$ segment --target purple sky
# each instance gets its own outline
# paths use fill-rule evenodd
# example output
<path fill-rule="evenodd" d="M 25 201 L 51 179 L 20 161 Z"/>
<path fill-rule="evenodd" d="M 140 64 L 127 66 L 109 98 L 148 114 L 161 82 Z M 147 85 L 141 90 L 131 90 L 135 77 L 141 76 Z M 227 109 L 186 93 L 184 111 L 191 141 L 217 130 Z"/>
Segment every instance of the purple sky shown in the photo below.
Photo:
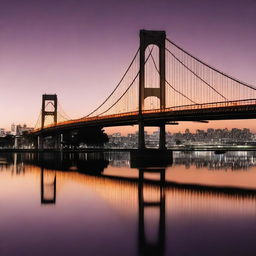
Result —
<path fill-rule="evenodd" d="M 256 85 L 256 35 L 255 31 L 256 23 L 256 0 L 221 1 L 193 0 L 126 0 L 95 0 L 91 1 L 83 0 L 0 0 L 0 86 L 1 90 L 0 113 L 0 127 L 9 128 L 11 123 L 26 123 L 31 126 L 35 125 L 41 106 L 41 94 L 46 93 L 57 93 L 63 108 L 73 118 L 84 116 L 99 105 L 113 89 L 121 77 L 139 45 L 139 29 L 156 29 L 166 30 L 168 37 L 193 54 L 214 66 L 246 82 Z M 256 121 L 243 122 L 212 122 L 207 126 L 217 127 L 234 126 L 254 129 Z M 207 128 L 206 124 L 189 124 L 187 128 Z M 175 126 L 176 131 L 186 126 Z"/>

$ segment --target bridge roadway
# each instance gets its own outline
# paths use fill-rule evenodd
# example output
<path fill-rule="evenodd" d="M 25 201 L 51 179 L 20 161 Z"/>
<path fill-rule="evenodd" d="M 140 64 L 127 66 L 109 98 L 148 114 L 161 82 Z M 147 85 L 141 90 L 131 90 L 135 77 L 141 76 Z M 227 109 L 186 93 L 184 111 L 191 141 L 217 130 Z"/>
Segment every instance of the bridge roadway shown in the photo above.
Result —
<path fill-rule="evenodd" d="M 150 110 L 144 110 L 142 113 L 142 119 L 145 126 L 157 126 L 160 124 L 181 121 L 191 121 L 214 120 L 251 119 L 256 119 L 256 99 L 245 99 L 247 100 L 242 100 L 223 102 L 218 102 L 202 104 L 197 104 L 174 107 L 164 109 Z M 45 135 L 55 133 L 60 133 L 64 131 L 85 127 L 96 127 L 94 126 L 104 127 L 132 125 L 138 124 L 140 117 L 138 110 L 133 112 L 116 114 L 111 115 L 88 117 L 66 121 L 51 125 L 45 126 L 44 129 L 35 129 L 32 133 L 36 135 Z"/>

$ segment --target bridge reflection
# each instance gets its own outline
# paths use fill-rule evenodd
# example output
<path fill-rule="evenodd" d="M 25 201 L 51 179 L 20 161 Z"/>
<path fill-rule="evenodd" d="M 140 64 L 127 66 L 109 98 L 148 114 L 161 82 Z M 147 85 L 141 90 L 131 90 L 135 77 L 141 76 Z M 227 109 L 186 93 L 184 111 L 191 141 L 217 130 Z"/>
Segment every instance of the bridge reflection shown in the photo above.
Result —
<path fill-rule="evenodd" d="M 70 175 L 72 171 L 81 181 L 84 177 L 84 183 L 89 186 L 93 178 L 93 187 L 100 183 L 105 187 L 104 194 L 108 193 L 108 187 L 111 194 L 111 182 L 114 181 L 116 186 L 114 190 L 115 195 L 118 192 L 123 193 L 124 187 L 129 187 L 129 189 L 135 191 L 135 201 L 128 195 L 131 200 L 135 202 L 135 206 L 138 211 L 137 243 L 139 255 L 164 255 L 167 249 L 166 236 L 166 212 L 168 207 L 175 211 L 175 204 L 171 206 L 170 202 L 166 199 L 168 193 L 170 197 L 174 197 L 178 190 L 183 197 L 183 204 L 188 204 L 192 208 L 191 197 L 196 196 L 195 205 L 208 208 L 205 205 L 214 198 L 214 207 L 218 202 L 223 209 L 223 199 L 234 204 L 232 207 L 243 208 L 242 199 L 249 201 L 252 209 L 255 209 L 255 192 L 238 193 L 234 195 L 226 191 L 209 191 L 197 188 L 197 190 L 184 188 L 178 189 L 168 185 L 166 178 L 166 166 L 148 166 L 142 165 L 135 169 L 138 175 L 137 177 L 125 177 L 119 169 L 119 175 L 111 176 L 104 170 L 117 159 L 117 166 L 124 164 L 131 163 L 128 155 L 124 156 L 122 152 L 113 154 L 100 152 L 87 154 L 84 153 L 52 154 L 53 153 L 13 155 L 0 156 L 0 166 L 4 167 L 8 164 L 17 168 L 16 174 L 21 175 L 20 169 L 24 174 L 29 166 L 35 167 L 41 171 L 41 205 L 55 205 L 58 197 L 57 188 L 60 189 L 59 183 L 63 175 Z M 177 164 L 177 158 L 181 162 L 187 163 L 187 159 L 191 159 L 191 163 L 193 163 L 193 156 L 200 158 L 200 154 L 194 154 L 174 153 L 174 164 Z M 241 154 L 242 159 L 246 159 L 250 162 L 256 153 L 252 152 L 247 154 Z M 216 155 L 207 153 L 210 159 L 216 160 Z M 151 180 L 152 176 L 159 178 Z M 239 157 L 237 153 L 232 157 Z M 232 155 L 226 155 L 227 159 Z M 155 225 L 151 225 L 153 221 Z"/>
<path fill-rule="evenodd" d="M 139 255 L 164 255 L 165 243 L 165 191 L 164 187 L 165 179 L 165 168 L 151 168 L 142 168 L 138 169 L 139 174 L 138 185 L 138 245 Z M 43 205 L 47 204 L 47 205 L 56 203 L 56 172 L 54 172 L 53 180 L 50 184 L 45 182 L 45 176 L 44 167 L 41 167 L 41 204 Z M 159 183 L 156 187 L 159 191 L 157 199 L 152 200 L 150 195 L 146 195 L 148 191 L 144 188 L 146 178 L 145 177 L 146 173 L 155 174 L 159 174 Z M 147 225 L 152 226 L 152 219 L 150 223 L 145 221 L 148 212 L 150 218 L 150 210 L 152 209 L 157 211 L 158 220 L 156 220 L 155 230 L 151 230 Z M 98 168 L 100 169 L 93 174 L 96 176 L 100 176 L 102 172 L 102 168 Z M 83 169 L 83 173 L 91 175 L 94 172 Z M 157 235 L 153 239 L 148 237 L 151 233 Z M 92 166 L 92 161 L 90 164 L 85 166 Z M 95 167 L 99 167 L 99 163 L 95 166 Z M 104 160 L 101 164 L 105 164 Z M 147 231 L 151 231 L 148 235 Z M 149 199 L 144 198 L 147 196 Z"/>
<path fill-rule="evenodd" d="M 137 183 L 138 219 L 138 245 L 139 255 L 163 255 L 165 246 L 165 192 L 164 188 L 165 178 L 165 167 L 159 168 L 144 167 L 138 169 L 139 178 L 127 180 Z M 15 166 L 17 176 L 19 173 L 19 165 L 26 166 L 23 164 L 40 167 L 41 175 L 40 174 L 41 182 L 40 180 L 41 205 L 55 205 L 57 201 L 57 181 L 58 183 L 56 172 L 59 171 L 65 172 L 70 171 L 78 172 L 82 174 L 101 178 L 102 177 L 106 177 L 107 179 L 124 180 L 124 177 L 113 177 L 104 175 L 104 169 L 108 166 L 109 161 L 105 159 L 111 159 L 112 155 L 100 153 L 88 154 L 83 154 L 67 153 L 69 154 L 58 153 L 54 154 L 50 153 L 45 153 L 43 154 L 24 154 L 22 157 L 16 154 L 5 158 L 5 163 L 13 164 Z M 147 173 L 160 175 L 159 184 L 155 186 L 160 191 L 159 196 L 155 201 L 148 200 L 147 189 L 145 189 L 145 182 L 150 182 L 146 176 Z M 150 230 L 151 223 L 147 223 L 145 220 L 147 217 L 148 210 L 153 209 L 158 211 L 158 220 L 156 220 L 156 225 L 155 230 Z M 148 230 L 157 235 L 153 239 L 153 240 L 148 237 Z"/>
<path fill-rule="evenodd" d="M 129 152 L 122 152 L 115 151 L 111 152 L 95 152 L 85 153 L 87 152 L 79 153 L 59 152 L 29 153 L 13 153 L 15 154 L 7 153 L 0 153 L 0 170 L 6 167 L 12 167 L 13 171 L 17 174 L 25 172 L 25 171 L 22 165 L 27 164 L 32 164 L 37 166 L 41 166 L 47 169 L 62 170 L 62 171 L 79 170 L 83 172 L 84 168 L 88 172 L 90 171 L 99 173 L 103 173 L 104 169 L 109 165 L 115 167 L 130 167 L 137 166 L 131 157 Z M 189 169 L 194 166 L 197 168 L 208 167 L 206 168 L 215 170 L 228 168 L 234 170 L 247 170 L 252 167 L 256 166 L 256 151 L 229 151 L 224 154 L 218 155 L 211 151 L 175 151 L 169 155 L 171 159 L 168 159 L 166 166 L 177 166 L 182 165 Z"/>

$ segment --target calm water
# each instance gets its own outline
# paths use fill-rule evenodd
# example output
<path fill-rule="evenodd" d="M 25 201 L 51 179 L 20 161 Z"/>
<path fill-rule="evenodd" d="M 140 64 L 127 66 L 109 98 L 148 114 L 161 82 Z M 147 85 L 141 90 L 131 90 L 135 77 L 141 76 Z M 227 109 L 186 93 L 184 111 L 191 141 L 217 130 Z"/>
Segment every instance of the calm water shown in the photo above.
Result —
<path fill-rule="evenodd" d="M 136 166 L 128 153 L 116 153 L 44 154 L 0 154 L 0 255 L 139 255 L 214 255 L 237 256 L 256 255 L 256 152 L 228 152 L 219 156 L 211 152 L 192 152 L 188 153 L 174 152 L 170 166 Z"/>

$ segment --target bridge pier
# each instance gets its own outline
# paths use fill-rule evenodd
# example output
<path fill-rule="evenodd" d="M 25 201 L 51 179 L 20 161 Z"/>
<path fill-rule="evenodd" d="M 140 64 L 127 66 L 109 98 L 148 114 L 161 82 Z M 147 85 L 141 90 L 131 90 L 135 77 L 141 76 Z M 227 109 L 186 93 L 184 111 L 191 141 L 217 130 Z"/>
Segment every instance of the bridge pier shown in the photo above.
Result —
<path fill-rule="evenodd" d="M 138 139 L 138 149 L 141 150 L 145 149 L 145 137 L 144 124 L 141 120 L 139 123 Z"/>
<path fill-rule="evenodd" d="M 18 137 L 19 136 L 15 135 L 14 142 L 14 149 L 18 149 Z"/>
<path fill-rule="evenodd" d="M 43 141 L 43 137 L 39 136 L 37 138 L 37 149 L 43 149 L 44 147 Z"/>
<path fill-rule="evenodd" d="M 64 149 L 63 148 L 63 134 L 58 134 L 57 136 L 56 134 L 55 141 L 55 149 L 60 150 Z"/>
<path fill-rule="evenodd" d="M 62 152 L 63 148 L 63 135 L 61 132 L 60 137 L 60 146 L 59 148 Z"/>
<path fill-rule="evenodd" d="M 54 145 L 54 149 L 57 150 L 60 148 L 60 140 L 59 135 L 55 135 L 54 137 L 53 135 Z"/>
<path fill-rule="evenodd" d="M 166 148 L 167 150 L 166 145 L 166 133 L 165 124 L 161 124 L 159 128 L 160 128 L 159 133 L 159 149 L 165 150 Z"/>
<path fill-rule="evenodd" d="M 145 142 L 145 126 L 143 122 L 141 120 L 139 123 L 138 140 L 138 148 L 139 150 L 143 150 L 146 149 Z M 166 129 L 165 124 L 161 124 L 160 126 L 159 124 L 159 149 L 164 150 L 166 150 Z"/>

